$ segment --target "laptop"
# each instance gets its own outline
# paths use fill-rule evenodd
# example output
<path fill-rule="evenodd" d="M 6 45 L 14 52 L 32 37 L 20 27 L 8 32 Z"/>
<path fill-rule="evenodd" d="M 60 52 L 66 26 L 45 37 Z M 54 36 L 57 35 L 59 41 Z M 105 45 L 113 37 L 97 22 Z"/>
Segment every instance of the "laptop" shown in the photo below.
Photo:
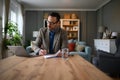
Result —
<path fill-rule="evenodd" d="M 16 51 L 13 53 L 17 56 L 26 57 L 38 56 L 37 55 L 36 56 L 34 52 L 33 52 L 29 54 L 28 54 L 23 46 L 9 46 L 8 48 Z"/>

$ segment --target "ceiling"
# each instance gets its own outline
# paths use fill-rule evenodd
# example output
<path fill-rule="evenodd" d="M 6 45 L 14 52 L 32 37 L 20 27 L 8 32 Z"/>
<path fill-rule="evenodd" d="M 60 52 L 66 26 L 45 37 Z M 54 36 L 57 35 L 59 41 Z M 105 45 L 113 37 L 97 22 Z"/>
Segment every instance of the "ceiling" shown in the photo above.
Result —
<path fill-rule="evenodd" d="M 24 5 L 25 9 L 28 10 L 66 10 L 69 11 L 67 10 L 78 11 L 95 11 L 106 4 L 112 0 L 19 0 L 17 1 Z"/>

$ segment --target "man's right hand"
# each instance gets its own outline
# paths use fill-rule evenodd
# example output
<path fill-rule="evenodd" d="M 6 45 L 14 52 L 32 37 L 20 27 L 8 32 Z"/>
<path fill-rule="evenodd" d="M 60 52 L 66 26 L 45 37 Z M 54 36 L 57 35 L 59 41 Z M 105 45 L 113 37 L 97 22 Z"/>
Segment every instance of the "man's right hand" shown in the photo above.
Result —
<path fill-rule="evenodd" d="M 38 52 L 40 53 L 38 54 L 42 56 L 47 54 L 47 51 L 42 49 Z"/>

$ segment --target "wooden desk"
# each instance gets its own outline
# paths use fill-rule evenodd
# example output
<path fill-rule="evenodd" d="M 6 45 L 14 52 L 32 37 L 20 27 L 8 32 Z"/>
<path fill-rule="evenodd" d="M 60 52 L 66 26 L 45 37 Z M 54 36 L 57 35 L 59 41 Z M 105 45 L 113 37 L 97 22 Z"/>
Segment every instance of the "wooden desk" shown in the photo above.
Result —
<path fill-rule="evenodd" d="M 65 60 L 61 58 L 54 58 L 46 59 L 42 56 L 30 58 L 22 57 L 15 56 L 9 57 L 0 61 L 0 80 L 112 80 L 112 79 L 102 72 L 95 67 L 90 63 L 88 62 L 78 55 L 73 55 L 75 56 L 70 56 L 68 60 Z"/>

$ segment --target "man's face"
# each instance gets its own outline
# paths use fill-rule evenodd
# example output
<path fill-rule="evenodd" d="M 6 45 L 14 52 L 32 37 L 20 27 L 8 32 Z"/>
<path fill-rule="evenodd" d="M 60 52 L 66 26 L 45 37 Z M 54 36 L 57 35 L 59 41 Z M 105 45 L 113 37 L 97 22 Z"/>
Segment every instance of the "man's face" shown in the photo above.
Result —
<path fill-rule="evenodd" d="M 47 25 L 47 27 L 51 30 L 53 30 L 59 26 L 59 21 L 57 21 L 57 18 L 52 16 L 48 16 Z"/>

